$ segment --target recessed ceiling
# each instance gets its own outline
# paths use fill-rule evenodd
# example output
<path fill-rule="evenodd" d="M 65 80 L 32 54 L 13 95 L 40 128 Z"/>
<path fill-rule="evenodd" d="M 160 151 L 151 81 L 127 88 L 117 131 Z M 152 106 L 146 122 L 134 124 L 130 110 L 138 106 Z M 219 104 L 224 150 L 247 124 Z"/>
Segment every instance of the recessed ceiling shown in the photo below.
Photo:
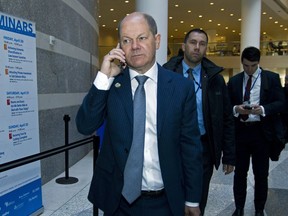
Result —
<path fill-rule="evenodd" d="M 213 30 L 218 37 L 224 36 L 228 41 L 240 41 L 241 27 L 241 0 L 180 0 L 168 0 L 168 16 L 173 18 L 168 19 L 168 38 L 183 38 L 186 32 L 193 28 L 203 28 L 203 30 Z M 262 0 L 261 23 L 261 34 L 276 40 L 288 40 L 288 16 L 283 8 L 279 9 L 275 4 L 278 2 L 284 0 Z M 112 36 L 117 34 L 117 27 L 118 23 L 125 15 L 135 11 L 135 1 L 131 0 L 127 1 L 123 0 L 99 0 L 99 20 L 100 36 L 102 31 L 110 31 Z"/>

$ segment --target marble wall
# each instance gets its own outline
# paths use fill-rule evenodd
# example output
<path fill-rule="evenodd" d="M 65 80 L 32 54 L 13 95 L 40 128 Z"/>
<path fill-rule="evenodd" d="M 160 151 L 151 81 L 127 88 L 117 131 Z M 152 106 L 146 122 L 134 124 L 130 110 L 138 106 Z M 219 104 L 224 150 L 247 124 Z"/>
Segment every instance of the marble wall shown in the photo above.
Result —
<path fill-rule="evenodd" d="M 94 0 L 17 0 L 0 0 L 0 11 L 20 18 L 32 21 L 36 23 L 36 35 L 37 77 L 39 109 L 40 150 L 44 151 L 64 145 L 64 115 L 69 115 L 71 119 L 69 123 L 69 143 L 85 138 L 77 132 L 75 124 L 75 116 L 84 96 L 90 87 L 94 79 L 98 66 L 98 40 L 99 34 L 97 8 L 99 3 Z M 41 160 L 41 172 L 43 184 L 50 180 L 64 171 L 64 152 L 63 153 Z M 69 164 L 72 165 L 85 156 L 92 147 L 92 143 L 69 151 Z M 73 172 L 69 174 L 73 177 Z"/>

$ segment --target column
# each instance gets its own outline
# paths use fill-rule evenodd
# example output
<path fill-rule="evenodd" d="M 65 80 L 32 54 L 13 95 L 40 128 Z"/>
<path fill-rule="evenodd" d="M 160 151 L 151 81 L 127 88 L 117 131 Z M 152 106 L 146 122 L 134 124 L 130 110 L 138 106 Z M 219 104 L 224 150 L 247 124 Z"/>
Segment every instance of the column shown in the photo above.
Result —
<path fill-rule="evenodd" d="M 136 3 L 136 11 L 143 12 L 148 14 L 152 16 L 155 20 L 157 24 L 158 32 L 161 36 L 160 48 L 157 50 L 156 55 L 156 61 L 161 65 L 167 62 L 167 58 L 168 38 L 168 0 L 144 0 L 146 1 L 141 0 L 137 0 Z"/>
<path fill-rule="evenodd" d="M 241 16 L 242 20 L 241 25 L 241 53 L 245 47 L 250 46 L 254 46 L 258 48 L 260 48 L 260 39 L 261 13 L 261 0 L 241 0 Z"/>

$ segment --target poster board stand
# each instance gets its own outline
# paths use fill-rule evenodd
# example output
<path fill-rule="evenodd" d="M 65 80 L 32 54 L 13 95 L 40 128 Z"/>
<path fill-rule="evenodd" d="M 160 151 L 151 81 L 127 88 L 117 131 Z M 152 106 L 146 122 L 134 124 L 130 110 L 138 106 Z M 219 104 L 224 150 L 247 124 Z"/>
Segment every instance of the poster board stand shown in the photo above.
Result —
<path fill-rule="evenodd" d="M 39 135 L 38 105 L 37 82 L 36 53 L 36 28 L 34 22 L 16 17 L 0 12 L 0 109 L 0 164 L 8 162 L 40 152 Z M 0 173 L 0 209 L 1 215 L 38 215 L 43 211 L 41 185 L 41 173 L 40 160 L 14 169 L 5 171 Z"/>

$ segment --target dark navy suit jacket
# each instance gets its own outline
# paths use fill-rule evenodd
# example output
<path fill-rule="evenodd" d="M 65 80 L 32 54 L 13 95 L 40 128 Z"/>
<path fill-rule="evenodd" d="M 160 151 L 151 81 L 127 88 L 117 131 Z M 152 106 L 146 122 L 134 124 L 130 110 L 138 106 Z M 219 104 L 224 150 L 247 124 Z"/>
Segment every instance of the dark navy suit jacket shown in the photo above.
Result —
<path fill-rule="evenodd" d="M 197 120 L 196 105 L 194 86 L 191 81 L 177 74 L 167 70 L 158 65 L 157 108 L 157 130 L 159 158 L 164 185 L 170 208 L 174 215 L 184 216 L 184 201 L 199 202 L 201 197 L 202 175 L 202 150 Z M 80 133 L 87 135 L 91 134 L 101 126 L 104 120 L 106 121 L 103 144 L 98 158 L 96 164 L 95 172 L 93 177 L 88 198 L 94 205 L 102 210 L 107 214 L 113 213 L 119 205 L 123 183 L 123 172 L 132 141 L 133 119 L 133 104 L 130 77 L 128 67 L 123 72 L 116 77 L 109 91 L 99 90 L 93 85 L 84 100 L 78 112 L 76 119 L 77 127 Z"/>

